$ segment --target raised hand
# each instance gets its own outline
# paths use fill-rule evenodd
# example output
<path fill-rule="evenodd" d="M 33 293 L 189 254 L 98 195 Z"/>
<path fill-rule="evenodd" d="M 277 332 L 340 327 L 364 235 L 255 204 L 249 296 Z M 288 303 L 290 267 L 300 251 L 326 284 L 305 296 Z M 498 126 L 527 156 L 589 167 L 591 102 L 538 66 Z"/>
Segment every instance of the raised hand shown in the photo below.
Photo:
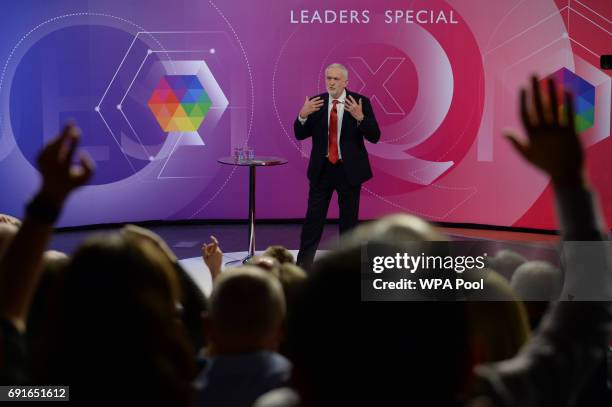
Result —
<path fill-rule="evenodd" d="M 47 203 L 60 206 L 71 191 L 85 184 L 90 178 L 94 170 L 94 165 L 90 158 L 85 154 L 79 155 L 79 164 L 73 166 L 72 161 L 80 136 L 80 130 L 73 124 L 67 124 L 59 136 L 44 147 L 38 157 L 38 165 L 43 178 L 41 193 Z"/>
<path fill-rule="evenodd" d="M 321 97 L 316 97 L 310 100 L 307 96 L 302 108 L 299 113 L 299 115 L 302 119 L 306 119 L 312 113 L 319 110 L 323 106 L 324 102 Z"/>
<path fill-rule="evenodd" d="M 203 259 L 205 263 L 208 267 L 211 273 L 212 278 L 213 282 L 218 276 L 221 272 L 223 252 L 221 251 L 220 246 L 218 240 L 214 236 L 210 236 L 212 243 L 208 244 L 203 244 L 201 250 Z"/>
<path fill-rule="evenodd" d="M 361 97 L 357 103 L 354 98 L 350 95 L 346 98 L 345 105 L 345 110 L 349 112 L 357 121 L 363 121 L 364 117 L 362 102 Z"/>
<path fill-rule="evenodd" d="M 71 164 L 79 139 L 79 131 L 75 125 L 69 123 L 60 135 L 44 147 L 38 157 L 38 165 L 43 178 L 41 189 L 27 206 L 24 221 L 4 255 L 0 260 L 0 318 L 11 321 L 18 330 L 23 332 L 31 301 L 43 270 L 42 263 L 43 254 L 51 237 L 53 225 L 60 213 L 64 202 L 69 193 L 86 183 L 93 173 L 93 164 L 87 156 L 81 156 L 79 165 Z"/>
<path fill-rule="evenodd" d="M 584 152 L 579 138 L 575 129 L 574 119 L 573 98 L 568 92 L 564 94 L 565 108 L 561 111 L 554 82 L 551 78 L 547 85 L 547 97 L 543 97 L 540 86 L 540 82 L 537 77 L 532 77 L 531 103 L 527 103 L 528 97 L 527 90 L 521 89 L 521 95 L 520 108 L 523 125 L 527 133 L 527 140 L 522 141 L 515 132 L 506 132 L 505 135 L 522 157 L 548 174 L 555 186 L 576 186 L 585 184 L 583 169 L 584 159 Z"/>

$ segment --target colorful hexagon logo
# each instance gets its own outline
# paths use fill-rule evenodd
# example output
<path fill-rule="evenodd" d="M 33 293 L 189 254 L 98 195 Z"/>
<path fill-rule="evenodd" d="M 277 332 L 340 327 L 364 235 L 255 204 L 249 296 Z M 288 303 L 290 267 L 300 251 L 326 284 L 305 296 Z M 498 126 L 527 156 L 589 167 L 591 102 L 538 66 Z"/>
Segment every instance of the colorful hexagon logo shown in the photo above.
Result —
<path fill-rule="evenodd" d="M 147 104 L 164 132 L 194 132 L 198 130 L 212 104 L 212 102 L 201 83 L 196 75 L 165 75 L 160 79 L 151 96 Z"/>
<path fill-rule="evenodd" d="M 565 112 L 566 107 L 563 94 L 569 92 L 574 95 L 574 111 L 576 132 L 581 132 L 593 127 L 595 118 L 595 87 L 590 83 L 566 68 L 561 68 L 542 80 L 543 84 L 550 78 L 554 79 L 557 86 L 557 99 L 564 102 L 560 106 L 561 113 Z"/>

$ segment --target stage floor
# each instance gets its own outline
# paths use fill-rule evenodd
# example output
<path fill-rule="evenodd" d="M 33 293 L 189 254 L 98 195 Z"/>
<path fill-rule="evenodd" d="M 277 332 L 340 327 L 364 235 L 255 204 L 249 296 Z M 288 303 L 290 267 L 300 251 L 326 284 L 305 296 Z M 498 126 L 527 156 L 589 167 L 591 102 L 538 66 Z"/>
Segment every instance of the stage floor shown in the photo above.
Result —
<path fill-rule="evenodd" d="M 194 257 L 200 255 L 200 248 L 203 243 L 210 241 L 210 236 L 214 235 L 219 241 L 224 252 L 238 252 L 246 250 L 248 246 L 247 225 L 243 224 L 226 224 L 171 225 L 145 226 L 161 236 L 181 259 Z M 497 242 L 505 242 L 509 244 L 526 244 L 539 246 L 543 244 L 553 244 L 559 240 L 559 236 L 546 234 L 448 227 L 442 228 L 442 230 L 456 240 L 469 239 L 485 240 Z M 299 239 L 302 223 L 277 224 L 259 223 L 256 226 L 256 248 L 263 251 L 268 245 L 279 244 L 291 249 L 297 249 L 299 245 Z M 92 234 L 113 232 L 118 229 L 102 228 L 97 230 L 77 230 L 59 231 L 54 233 L 50 248 L 68 253 L 72 253 L 81 241 Z M 333 248 L 338 242 L 338 224 L 327 224 L 324 229 L 320 249 L 327 250 Z"/>
<path fill-rule="evenodd" d="M 248 244 L 247 224 L 226 224 L 170 225 L 146 226 L 162 237 L 176 254 L 185 268 L 206 294 L 210 294 L 212 283 L 209 272 L 202 260 L 200 249 L 203 243 L 210 241 L 210 236 L 214 235 L 219 241 L 225 256 L 223 263 L 245 257 Z M 547 234 L 446 227 L 441 229 L 455 240 L 483 240 L 487 242 L 488 252 L 493 254 L 502 249 L 513 249 L 529 259 L 543 259 L 554 254 L 556 244 L 559 240 L 558 236 Z M 302 223 L 273 224 L 261 223 L 256 225 L 256 248 L 261 251 L 274 244 L 280 244 L 293 251 L 296 258 Z M 49 248 L 71 254 L 84 239 L 93 234 L 114 232 L 117 228 L 102 228 L 95 230 L 65 230 L 55 232 Z M 324 251 L 333 249 L 338 241 L 338 224 L 327 224 L 325 228 L 319 250 Z"/>

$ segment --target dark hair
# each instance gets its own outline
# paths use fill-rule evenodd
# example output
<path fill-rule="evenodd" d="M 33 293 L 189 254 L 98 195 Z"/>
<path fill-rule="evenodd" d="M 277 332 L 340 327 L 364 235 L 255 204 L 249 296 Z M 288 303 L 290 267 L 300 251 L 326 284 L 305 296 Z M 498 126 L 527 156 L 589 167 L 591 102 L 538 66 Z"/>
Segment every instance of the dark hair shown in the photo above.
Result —
<path fill-rule="evenodd" d="M 380 405 L 396 403 L 400 400 L 413 401 L 422 396 L 431 401 L 430 405 L 450 405 L 463 384 L 463 378 L 468 368 L 466 349 L 466 312 L 463 304 L 452 302 L 365 302 L 360 300 L 361 269 L 361 247 L 351 246 L 334 252 L 315 263 L 312 271 L 288 318 L 288 352 L 294 364 L 296 384 L 306 405 L 332 405 L 336 402 L 348 404 L 348 397 L 355 397 L 364 405 L 370 401 Z"/>
<path fill-rule="evenodd" d="M 190 397 L 190 382 L 195 373 L 194 358 L 177 314 L 178 285 L 170 260 L 151 244 L 117 234 L 92 238 L 84 243 L 74 255 L 65 272 L 62 303 L 56 329 L 51 342 L 49 373 L 49 382 L 71 384 L 71 398 L 82 401 L 90 399 L 101 400 L 122 398 L 130 403 L 149 404 L 186 405 Z M 110 387 L 102 388 L 107 383 Z"/>
<path fill-rule="evenodd" d="M 49 354 L 49 334 L 54 331 L 58 313 L 58 307 L 61 300 L 61 289 L 65 270 L 70 260 L 67 256 L 65 257 L 56 256 L 51 259 L 46 258 L 43 267 L 43 272 L 37 286 L 28 314 L 26 334 L 25 334 L 29 356 L 29 370 L 35 374 L 40 376 L 46 370 L 49 363 L 47 359 Z"/>

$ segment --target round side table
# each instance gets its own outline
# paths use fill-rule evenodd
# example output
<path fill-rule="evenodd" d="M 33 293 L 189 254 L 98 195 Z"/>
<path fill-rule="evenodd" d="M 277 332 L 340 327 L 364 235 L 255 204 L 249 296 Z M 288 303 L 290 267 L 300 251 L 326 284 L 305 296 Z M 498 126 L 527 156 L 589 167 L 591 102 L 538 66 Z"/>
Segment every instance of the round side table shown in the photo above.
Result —
<path fill-rule="evenodd" d="M 235 266 L 246 263 L 249 259 L 253 257 L 255 252 L 255 212 L 256 204 L 255 206 L 256 171 L 255 173 L 257 167 L 261 167 L 276 166 L 286 164 L 287 160 L 279 157 L 261 156 L 256 156 L 252 158 L 254 159 L 237 161 L 234 157 L 222 157 L 217 160 L 221 164 L 237 166 L 249 167 L 249 198 L 248 231 L 249 247 L 247 256 L 241 260 L 236 260 L 226 263 L 226 265 Z"/>

